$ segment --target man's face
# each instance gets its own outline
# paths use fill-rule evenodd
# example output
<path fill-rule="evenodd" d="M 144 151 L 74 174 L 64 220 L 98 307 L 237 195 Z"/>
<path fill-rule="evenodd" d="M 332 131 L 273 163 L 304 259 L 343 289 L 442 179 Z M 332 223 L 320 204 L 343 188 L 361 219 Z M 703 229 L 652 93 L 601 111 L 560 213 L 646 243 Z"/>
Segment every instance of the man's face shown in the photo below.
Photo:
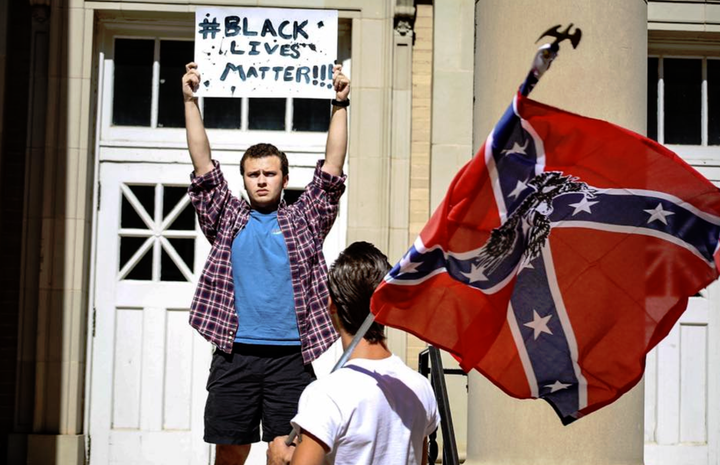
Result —
<path fill-rule="evenodd" d="M 280 201 L 282 191 L 286 186 L 288 181 L 288 177 L 282 175 L 281 162 L 279 157 L 275 156 L 266 156 L 261 158 L 249 158 L 245 160 L 243 179 L 244 185 L 249 197 L 251 206 L 258 211 L 274 211 L 277 207 Z"/>

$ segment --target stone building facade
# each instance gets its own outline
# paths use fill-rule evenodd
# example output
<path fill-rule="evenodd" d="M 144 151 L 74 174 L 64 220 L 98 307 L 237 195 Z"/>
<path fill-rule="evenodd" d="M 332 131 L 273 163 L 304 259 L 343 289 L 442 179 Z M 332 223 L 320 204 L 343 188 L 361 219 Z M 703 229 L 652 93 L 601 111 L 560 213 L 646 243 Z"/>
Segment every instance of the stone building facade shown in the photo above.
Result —
<path fill-rule="evenodd" d="M 0 271 L 0 461 L 12 464 L 209 463 L 213 452 L 201 442 L 202 404 L 210 348 L 186 324 L 192 282 L 208 249 L 193 223 L 185 225 L 187 206 L 181 194 L 191 169 L 171 86 L 191 47 L 195 7 L 206 5 L 338 9 L 339 17 L 338 57 L 353 80 L 347 191 L 327 252 L 330 257 L 354 240 L 368 240 L 378 245 L 394 262 L 402 255 L 441 200 L 453 175 L 477 150 L 527 70 L 539 34 L 554 24 L 574 23 L 583 29 L 583 44 L 576 50 L 565 50 L 534 94 L 539 101 L 645 132 L 672 148 L 711 179 L 720 181 L 720 101 L 715 92 L 720 86 L 720 1 L 567 0 L 353 0 L 0 0 Z M 720 464 L 720 296 L 713 286 L 692 300 L 690 309 L 666 344 L 649 357 L 646 382 L 608 408 L 569 427 L 561 427 L 545 403 L 511 400 L 478 375 L 448 379 L 460 453 L 466 463 L 651 463 Z M 324 145 L 324 133 L 303 123 L 295 110 L 315 108 L 307 102 L 288 100 L 261 103 L 244 99 L 232 122 L 220 121 L 209 130 L 215 156 L 226 166 L 237 165 L 242 149 L 254 141 L 269 139 L 290 154 L 292 191 L 301 188 Z M 389 346 L 413 367 L 424 342 L 391 329 Z M 129 87 L 116 78 L 125 71 L 139 79 Z M 238 186 L 238 173 L 227 177 Z M 688 104 L 678 108 L 676 95 Z"/>

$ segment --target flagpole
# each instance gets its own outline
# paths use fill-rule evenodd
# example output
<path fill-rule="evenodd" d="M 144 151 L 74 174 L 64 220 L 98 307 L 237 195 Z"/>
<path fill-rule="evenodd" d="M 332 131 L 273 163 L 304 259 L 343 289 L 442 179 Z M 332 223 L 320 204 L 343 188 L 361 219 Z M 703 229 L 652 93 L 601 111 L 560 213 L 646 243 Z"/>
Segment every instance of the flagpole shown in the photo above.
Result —
<path fill-rule="evenodd" d="M 374 322 L 374 314 L 370 312 L 354 336 L 349 345 L 333 367 L 331 373 L 343 367 L 348 360 L 359 343 L 363 338 L 371 326 Z M 286 439 L 284 443 L 290 447 L 298 433 L 293 429 Z"/>
<path fill-rule="evenodd" d="M 342 355 L 338 360 L 332 370 L 331 373 L 342 367 L 348 360 L 359 343 L 363 338 L 371 326 L 374 322 L 374 314 L 370 312 L 354 336 L 350 344 L 346 349 Z"/>

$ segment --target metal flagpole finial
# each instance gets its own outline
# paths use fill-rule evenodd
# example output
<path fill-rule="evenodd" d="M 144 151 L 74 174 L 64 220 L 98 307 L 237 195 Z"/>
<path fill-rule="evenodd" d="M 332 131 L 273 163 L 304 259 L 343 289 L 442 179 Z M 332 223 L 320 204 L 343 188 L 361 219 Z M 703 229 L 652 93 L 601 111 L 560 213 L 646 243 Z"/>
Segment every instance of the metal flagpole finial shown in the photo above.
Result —
<path fill-rule="evenodd" d="M 537 39 L 535 43 L 539 42 L 544 37 L 554 37 L 555 41 L 551 45 L 556 51 L 559 47 L 559 43 L 565 40 L 569 40 L 574 48 L 577 48 L 582 36 L 582 30 L 576 27 L 574 32 L 570 33 L 571 28 L 573 27 L 573 23 L 570 23 L 564 31 L 559 30 L 562 25 L 557 25 L 552 27 L 546 31 Z"/>
<path fill-rule="evenodd" d="M 582 30 L 576 27 L 572 33 L 570 32 L 573 27 L 572 22 L 564 30 L 560 31 L 561 25 L 557 25 L 550 28 L 541 35 L 536 42 L 537 43 L 545 37 L 553 37 L 556 39 L 551 43 L 540 46 L 533 60 L 532 66 L 527 78 L 521 86 L 520 91 L 522 95 L 527 96 L 532 90 L 542 76 L 550 67 L 553 61 L 557 56 L 559 49 L 559 44 L 565 40 L 569 40 L 573 48 L 577 48 L 582 36 Z"/>

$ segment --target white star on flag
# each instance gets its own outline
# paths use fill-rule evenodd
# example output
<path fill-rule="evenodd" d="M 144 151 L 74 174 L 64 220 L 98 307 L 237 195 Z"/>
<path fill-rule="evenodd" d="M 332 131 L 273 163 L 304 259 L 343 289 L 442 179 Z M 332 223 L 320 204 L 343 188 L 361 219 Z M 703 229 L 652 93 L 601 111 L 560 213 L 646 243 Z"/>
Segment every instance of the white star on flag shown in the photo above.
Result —
<path fill-rule="evenodd" d="M 521 262 L 520 269 L 519 267 L 518 274 L 524 270 L 527 269 L 535 269 L 531 261 L 530 261 L 523 259 Z"/>
<path fill-rule="evenodd" d="M 598 201 L 589 201 L 587 197 L 583 196 L 581 201 L 573 204 L 569 204 L 569 206 L 574 207 L 574 212 L 573 210 L 572 217 L 582 211 L 586 212 L 590 214 L 592 213 L 590 207 L 598 203 Z"/>
<path fill-rule="evenodd" d="M 648 224 L 653 221 L 658 220 L 667 225 L 666 217 L 674 214 L 674 212 L 664 210 L 661 203 L 657 203 L 659 204 L 653 209 L 645 209 L 644 211 L 651 215 L 647 222 Z"/>
<path fill-rule="evenodd" d="M 522 155 L 526 155 L 525 149 L 527 148 L 529 142 L 530 141 L 526 140 L 524 145 L 520 146 L 517 142 L 514 142 L 514 146 L 510 149 L 506 149 L 501 151 L 502 154 L 513 153 L 521 154 Z"/>
<path fill-rule="evenodd" d="M 551 389 L 551 393 L 553 393 L 560 390 L 565 389 L 570 386 L 572 385 L 563 383 L 558 380 L 555 383 L 543 386 Z"/>
<path fill-rule="evenodd" d="M 488 281 L 488 279 L 483 272 L 483 268 L 475 264 L 471 264 L 471 269 L 469 273 L 461 272 L 464 276 L 468 278 L 470 283 L 481 281 Z"/>
<path fill-rule="evenodd" d="M 528 269 L 535 269 L 533 265 L 532 266 L 532 262 L 536 257 L 531 258 L 524 254 L 521 259 L 517 270 L 517 274 L 520 274 L 523 270 Z M 524 228 L 523 227 L 524 232 L 526 232 Z"/>
<path fill-rule="evenodd" d="M 527 184 L 524 181 L 518 180 L 517 184 L 515 188 L 507 197 L 516 198 L 527 188 Z"/>
<path fill-rule="evenodd" d="M 537 339 L 541 333 L 554 334 L 548 328 L 547 324 L 552 315 L 548 315 L 544 317 L 540 317 L 536 310 L 533 310 L 533 321 L 524 324 L 524 326 L 534 329 L 534 339 Z"/>
<path fill-rule="evenodd" d="M 412 273 L 417 272 L 417 268 L 420 266 L 421 262 L 412 262 L 409 255 L 407 255 L 400 261 L 400 269 L 401 273 Z"/>

